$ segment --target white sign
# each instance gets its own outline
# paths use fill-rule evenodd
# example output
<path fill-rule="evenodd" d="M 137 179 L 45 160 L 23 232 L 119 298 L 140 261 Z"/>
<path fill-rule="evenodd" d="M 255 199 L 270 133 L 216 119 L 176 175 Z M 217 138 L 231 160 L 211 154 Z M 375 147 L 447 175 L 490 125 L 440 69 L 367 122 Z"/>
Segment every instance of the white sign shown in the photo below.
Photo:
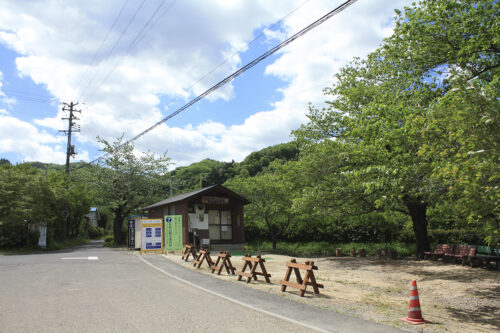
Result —
<path fill-rule="evenodd" d="M 162 250 L 162 240 L 163 236 L 162 227 L 163 221 L 160 219 L 145 219 L 141 221 L 141 229 L 142 233 L 141 242 L 141 250 L 145 251 L 158 250 Z"/>
<path fill-rule="evenodd" d="M 46 248 L 47 227 L 46 225 L 40 225 L 39 228 L 39 236 L 38 245 L 43 248 Z"/>
<path fill-rule="evenodd" d="M 208 228 L 208 214 L 203 214 L 189 213 L 188 216 L 188 220 L 189 230 L 196 229 L 202 229 L 207 230 Z"/>

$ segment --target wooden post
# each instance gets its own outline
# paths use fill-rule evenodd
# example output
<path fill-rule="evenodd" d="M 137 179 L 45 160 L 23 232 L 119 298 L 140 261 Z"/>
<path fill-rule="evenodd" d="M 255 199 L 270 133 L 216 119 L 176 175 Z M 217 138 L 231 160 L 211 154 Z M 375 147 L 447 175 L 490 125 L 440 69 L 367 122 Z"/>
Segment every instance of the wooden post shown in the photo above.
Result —
<path fill-rule="evenodd" d="M 235 269 L 232 265 L 231 261 L 230 260 L 231 255 L 229 251 L 225 252 L 220 251 L 217 257 L 216 263 L 211 266 L 212 270 L 212 274 L 213 273 L 217 270 L 217 274 L 220 275 L 223 268 L 225 268 L 227 272 L 227 274 L 230 274 L 235 275 Z M 221 265 L 219 267 L 219 261 L 222 259 Z"/>
<path fill-rule="evenodd" d="M 313 270 L 317 270 L 319 267 L 315 266 L 313 261 L 306 261 L 305 264 L 297 263 L 295 259 L 291 259 L 290 263 L 286 263 L 287 269 L 284 280 L 280 280 L 281 286 L 281 291 L 285 293 L 287 286 L 299 289 L 300 290 L 299 294 L 301 298 L 304 296 L 306 289 L 308 285 L 312 286 L 315 294 L 319 294 L 319 288 L 324 288 L 323 284 L 318 284 L 315 278 Z M 297 283 L 291 282 L 289 280 L 291 275 L 292 269 L 295 273 Z M 303 280 L 301 276 L 299 269 L 303 269 L 306 270 Z"/>
<path fill-rule="evenodd" d="M 196 252 L 193 245 L 191 244 L 186 244 L 183 249 L 182 252 L 182 260 L 186 261 L 187 262 L 189 258 L 190 255 L 192 255 L 194 260 L 196 260 L 197 256 Z"/>
<path fill-rule="evenodd" d="M 337 257 L 341 257 L 342 255 L 342 248 L 337 248 L 336 251 L 336 255 Z"/>
<path fill-rule="evenodd" d="M 350 256 L 352 257 L 356 257 L 356 250 L 354 247 L 350 249 Z"/>
<path fill-rule="evenodd" d="M 366 250 L 364 249 L 360 249 L 359 252 L 360 257 L 366 257 Z"/>
<path fill-rule="evenodd" d="M 205 259 L 209 268 L 212 268 L 213 263 L 211 259 L 209 250 L 205 249 L 201 249 L 199 254 L 195 261 L 193 266 L 199 268 Z"/>
<path fill-rule="evenodd" d="M 265 260 L 258 254 L 254 259 L 250 254 L 246 254 L 242 259 L 244 260 L 244 264 L 241 271 L 235 272 L 238 276 L 238 281 L 242 281 L 241 280 L 243 276 L 247 277 L 247 283 L 249 283 L 252 278 L 257 281 L 257 275 L 264 276 L 267 283 L 271 283 L 270 279 L 271 275 L 267 271 L 264 264 Z M 255 271 L 258 265 L 260 266 L 261 272 Z M 244 271 L 248 268 L 250 268 L 250 272 L 248 273 Z"/>

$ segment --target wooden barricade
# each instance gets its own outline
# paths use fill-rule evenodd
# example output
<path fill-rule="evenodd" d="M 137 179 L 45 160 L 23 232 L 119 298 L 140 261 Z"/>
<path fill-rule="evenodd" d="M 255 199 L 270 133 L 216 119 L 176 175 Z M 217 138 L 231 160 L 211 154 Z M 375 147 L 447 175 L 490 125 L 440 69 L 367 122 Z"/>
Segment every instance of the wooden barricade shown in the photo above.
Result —
<path fill-rule="evenodd" d="M 307 285 L 312 286 L 315 294 L 319 294 L 319 288 L 324 288 L 323 284 L 317 284 L 313 271 L 318 269 L 318 267 L 314 265 L 314 261 L 306 261 L 305 264 L 297 263 L 295 258 L 290 260 L 292 262 L 286 263 L 287 269 L 284 280 L 281 280 L 280 283 L 282 284 L 281 289 L 282 292 L 285 292 L 287 286 L 299 289 L 300 291 L 300 297 L 303 297 L 305 293 Z M 293 269 L 296 277 L 297 283 L 291 282 L 289 280 Z M 304 277 L 304 279 L 302 279 L 299 269 L 303 269 L 306 270 Z"/>
<path fill-rule="evenodd" d="M 209 268 L 212 268 L 213 263 L 210 256 L 210 251 L 206 249 L 201 249 L 199 253 L 199 254 L 194 262 L 194 266 L 198 268 L 200 268 L 204 260 L 206 260 L 207 263 Z"/>
<path fill-rule="evenodd" d="M 249 283 L 252 278 L 257 281 L 257 275 L 265 276 L 264 277 L 267 283 L 271 283 L 270 279 L 271 275 L 267 271 L 264 265 L 265 260 L 259 255 L 252 258 L 250 254 L 246 254 L 242 259 L 244 260 L 244 264 L 241 271 L 235 272 L 238 276 L 238 281 L 242 281 L 241 280 L 243 276 L 247 277 L 247 283 Z M 257 265 L 260 265 L 261 269 L 261 273 L 256 271 Z M 249 273 L 245 272 L 247 267 L 251 269 Z"/>
<path fill-rule="evenodd" d="M 182 260 L 186 261 L 187 262 L 189 258 L 190 255 L 192 255 L 194 260 L 196 260 L 197 256 L 196 250 L 192 244 L 186 244 L 183 249 L 182 252 Z"/>
<path fill-rule="evenodd" d="M 217 275 L 220 275 L 223 268 L 225 268 L 227 272 L 227 274 L 230 274 L 235 275 L 235 269 L 232 264 L 230 259 L 231 255 L 229 251 L 224 252 L 220 251 L 217 257 L 216 263 L 211 266 L 213 274 L 216 270 L 217 271 Z M 222 259 L 220 266 L 219 267 L 219 263 L 221 260 Z"/>

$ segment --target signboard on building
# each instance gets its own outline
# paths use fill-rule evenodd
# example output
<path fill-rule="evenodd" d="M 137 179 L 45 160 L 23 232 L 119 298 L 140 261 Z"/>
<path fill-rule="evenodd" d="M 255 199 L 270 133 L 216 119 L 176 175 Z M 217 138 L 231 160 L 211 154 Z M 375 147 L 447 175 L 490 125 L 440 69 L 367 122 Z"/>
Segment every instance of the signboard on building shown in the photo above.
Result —
<path fill-rule="evenodd" d="M 135 220 L 128 220 L 129 230 L 128 248 L 130 249 L 134 249 L 135 247 Z"/>
<path fill-rule="evenodd" d="M 212 196 L 202 196 L 202 200 L 201 198 L 202 203 L 207 204 L 225 205 L 229 204 L 229 198 Z"/>
<path fill-rule="evenodd" d="M 141 252 L 161 252 L 162 248 L 163 229 L 162 226 L 163 222 L 159 219 L 142 219 L 141 222 L 142 239 L 141 244 Z"/>
<path fill-rule="evenodd" d="M 182 225 L 182 215 L 170 215 L 164 217 L 165 225 L 165 251 L 173 251 L 182 250 L 183 246 L 182 238 L 183 234 Z"/>

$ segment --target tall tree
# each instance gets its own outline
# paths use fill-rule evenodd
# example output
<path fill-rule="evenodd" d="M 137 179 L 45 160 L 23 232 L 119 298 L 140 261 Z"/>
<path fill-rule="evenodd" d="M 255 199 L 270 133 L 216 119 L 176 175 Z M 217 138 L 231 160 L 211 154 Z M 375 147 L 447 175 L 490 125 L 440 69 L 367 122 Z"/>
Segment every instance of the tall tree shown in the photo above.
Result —
<path fill-rule="evenodd" d="M 232 179 L 224 184 L 236 192 L 241 194 L 252 202 L 245 209 L 245 224 L 249 226 L 252 225 L 260 229 L 266 230 L 270 241 L 272 242 L 273 249 L 276 249 L 277 242 L 279 238 L 284 236 L 293 219 L 292 206 L 292 184 L 283 177 L 283 173 L 275 172 L 275 170 L 270 170 L 251 178 L 239 176 Z"/>
<path fill-rule="evenodd" d="M 443 1 L 427 0 L 406 8 L 404 13 L 397 11 L 395 33 L 384 41 L 383 45 L 365 59 L 356 59 L 340 71 L 333 86 L 325 89 L 325 94 L 331 98 L 326 109 L 321 110 L 311 107 L 308 123 L 295 133 L 308 150 L 312 143 L 321 142 L 324 148 L 330 150 L 339 168 L 329 171 L 324 177 L 349 180 L 349 186 L 331 189 L 338 192 L 329 198 L 336 199 L 341 197 L 370 210 L 395 210 L 410 216 L 417 241 L 417 250 L 420 255 L 429 248 L 427 228 L 427 208 L 449 193 L 449 186 L 435 177 L 439 155 L 421 153 L 430 133 L 426 129 L 430 126 L 440 127 L 446 123 L 432 115 L 439 110 L 449 115 L 451 110 L 442 108 L 440 101 L 454 89 L 450 76 L 454 73 L 461 73 L 466 81 L 476 80 L 485 84 L 492 81 L 498 81 L 499 51 L 498 1 L 478 1 L 462 2 L 449 0 Z M 440 136 L 443 147 L 453 142 L 444 138 L 451 133 L 443 132 Z M 464 132 L 459 130 L 451 134 L 465 143 Z M 469 108 L 474 109 L 474 102 L 469 99 Z"/>
<path fill-rule="evenodd" d="M 108 153 L 104 167 L 95 167 L 97 178 L 97 187 L 100 192 L 100 196 L 104 205 L 109 206 L 114 215 L 113 228 L 114 238 L 116 243 L 121 244 L 125 241 L 122 231 L 124 219 L 134 211 L 153 201 L 160 196 L 166 197 L 168 185 L 166 174 L 171 160 L 164 154 L 160 156 L 156 156 L 149 152 L 144 153 L 137 157 L 134 151 L 133 145 L 127 142 L 123 142 L 123 136 L 112 143 L 99 138 L 99 140 L 104 146 L 103 151 Z"/>

